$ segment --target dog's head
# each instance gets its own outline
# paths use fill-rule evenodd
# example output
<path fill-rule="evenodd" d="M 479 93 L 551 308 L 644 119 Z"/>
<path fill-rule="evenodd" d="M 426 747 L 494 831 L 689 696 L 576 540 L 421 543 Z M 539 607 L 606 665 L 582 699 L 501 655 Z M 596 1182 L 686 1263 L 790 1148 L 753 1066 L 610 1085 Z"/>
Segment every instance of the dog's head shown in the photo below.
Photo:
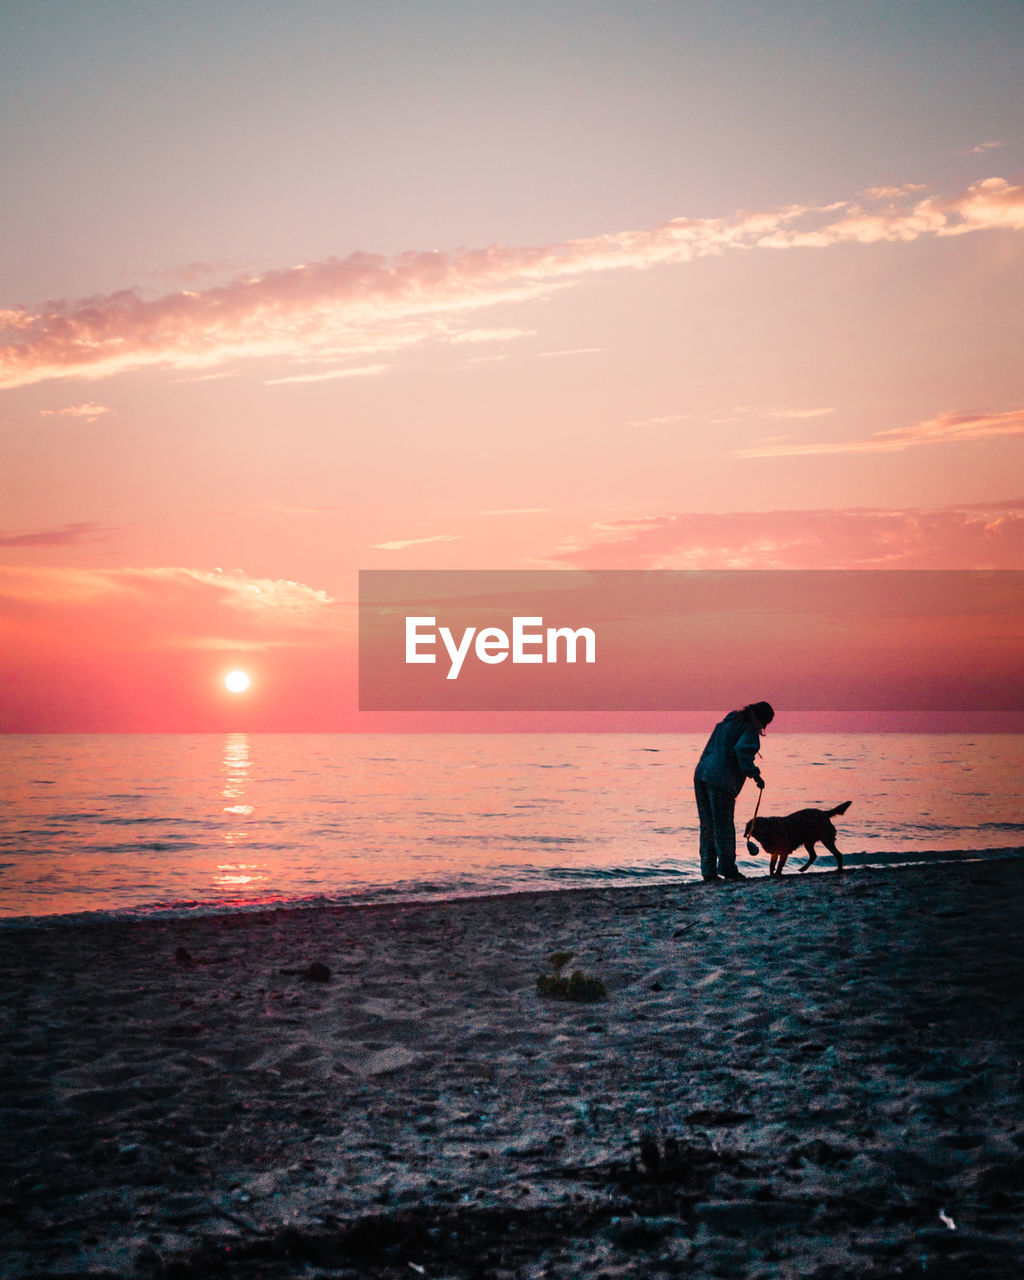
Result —
<path fill-rule="evenodd" d="M 744 837 L 747 842 L 747 852 L 753 856 L 757 856 L 761 851 L 751 838 L 756 829 L 757 819 L 752 819 L 747 822 L 744 831 Z"/>

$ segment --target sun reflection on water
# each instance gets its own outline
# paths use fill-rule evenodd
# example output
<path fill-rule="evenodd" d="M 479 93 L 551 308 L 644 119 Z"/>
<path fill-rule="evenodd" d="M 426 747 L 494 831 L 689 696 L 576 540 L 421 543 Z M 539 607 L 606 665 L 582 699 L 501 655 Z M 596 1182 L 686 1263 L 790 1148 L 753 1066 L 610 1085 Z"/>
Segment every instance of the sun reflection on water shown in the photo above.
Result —
<path fill-rule="evenodd" d="M 217 868 L 218 874 L 214 881 L 220 886 L 243 885 L 266 879 L 266 875 L 260 873 L 261 869 L 255 864 L 220 864 Z"/>
<path fill-rule="evenodd" d="M 233 850 L 250 843 L 254 837 L 244 821 L 255 813 L 255 805 L 248 803 L 247 792 L 251 768 L 251 744 L 248 735 L 243 733 L 233 733 L 226 736 L 222 761 L 222 783 L 221 796 L 225 803 L 221 811 L 232 820 L 221 832 L 222 842 Z M 220 889 L 236 889 L 240 886 L 253 884 L 268 879 L 265 869 L 258 864 L 229 862 L 217 866 L 214 882 Z"/>

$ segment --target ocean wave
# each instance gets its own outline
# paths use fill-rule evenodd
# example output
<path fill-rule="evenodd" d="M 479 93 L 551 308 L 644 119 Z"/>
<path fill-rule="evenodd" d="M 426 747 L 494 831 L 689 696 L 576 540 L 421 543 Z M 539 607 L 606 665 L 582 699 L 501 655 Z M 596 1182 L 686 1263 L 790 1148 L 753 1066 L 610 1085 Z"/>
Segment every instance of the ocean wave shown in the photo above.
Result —
<path fill-rule="evenodd" d="M 662 864 L 652 866 L 508 868 L 508 876 L 435 878 L 394 883 L 353 885 L 345 893 L 321 893 L 301 896 L 267 895 L 243 902 L 226 899 L 163 901 L 113 908 L 0 918 L 0 931 L 88 925 L 106 921 L 158 919 L 218 915 L 258 914 L 280 910 L 295 911 L 323 908 L 369 907 L 499 896 L 550 889 L 561 891 L 589 888 L 691 883 L 700 879 L 696 867 Z M 1024 847 L 1013 846 L 981 850 L 943 850 L 844 855 L 844 862 L 851 867 L 885 867 L 990 861 L 1024 857 Z M 831 858 L 819 859 L 809 874 L 835 873 Z"/>
<path fill-rule="evenodd" d="M 389 901 L 697 878 L 697 816 L 686 776 L 704 743 L 703 734 L 660 737 L 674 771 L 651 768 L 637 754 L 662 750 L 627 735 L 512 735 L 396 735 L 370 741 L 353 734 L 316 738 L 285 735 L 251 735 L 244 760 L 224 737 L 72 738 L 44 736 L 0 742 L 10 801 L 0 812 L 0 853 L 4 890 L 0 913 L 47 916 L 97 908 L 138 910 L 131 903 L 145 897 L 169 911 L 264 909 L 267 904 L 302 903 L 314 888 L 338 903 Z M 854 810 L 840 824 L 840 845 L 852 867 L 972 855 L 970 847 L 1024 845 L 1024 828 L 1016 803 L 1022 737 L 851 736 L 840 749 L 818 735 L 777 735 L 762 746 L 770 807 L 778 813 L 847 798 L 855 769 Z M 219 864 L 244 858 L 246 883 L 226 886 Z M 754 807 L 748 793 L 737 807 L 738 829 Z M 239 895 L 259 888 L 257 907 L 245 908 Z M 821 850 L 814 870 L 830 871 L 835 861 Z M 763 875 L 764 860 L 743 865 Z"/>

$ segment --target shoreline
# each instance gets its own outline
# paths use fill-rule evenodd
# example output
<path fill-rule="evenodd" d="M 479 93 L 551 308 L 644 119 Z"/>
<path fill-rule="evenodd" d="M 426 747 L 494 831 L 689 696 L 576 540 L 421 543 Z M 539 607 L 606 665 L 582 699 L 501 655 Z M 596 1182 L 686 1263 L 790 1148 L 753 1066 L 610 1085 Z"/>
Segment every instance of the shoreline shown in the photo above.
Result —
<path fill-rule="evenodd" d="M 712 887 L 683 883 L 542 890 L 445 900 L 81 921 L 70 927 L 1 929 L 6 1190 L 0 1190 L 0 1238 L 17 1274 L 77 1276 L 395 1276 L 412 1272 L 437 1276 L 646 1276 L 685 1265 L 688 1274 L 879 1276 L 928 1272 L 982 1276 L 1014 1275 L 1024 1204 L 1024 994 L 1024 860 L 1015 856 L 776 878 Z M 606 998 L 581 1004 L 544 998 L 535 983 L 557 951 L 606 985 Z"/>
<path fill-rule="evenodd" d="M 0 915 L 0 931 L 88 927 L 110 922 L 139 922 L 258 914 L 277 911 L 353 910 L 375 907 L 422 906 L 554 893 L 614 892 L 630 889 L 681 889 L 701 886 L 699 871 L 673 873 L 657 871 L 629 876 L 620 872 L 594 872 L 589 880 L 574 883 L 445 892 L 440 888 L 418 895 L 388 897 L 384 888 L 367 890 L 374 895 L 363 900 L 334 898 L 322 893 L 311 897 L 236 903 L 224 900 L 141 903 L 124 906 L 42 914 Z M 1024 859 L 1024 846 L 1011 845 L 977 849 L 919 850 L 907 852 L 843 853 L 846 869 L 874 870 Z M 765 878 L 768 862 L 767 854 L 752 858 L 739 848 L 739 865 L 749 880 Z M 834 858 L 823 850 L 816 865 L 808 868 L 810 875 L 835 872 Z M 786 875 L 799 875 L 806 855 L 800 850 L 788 861 Z"/>

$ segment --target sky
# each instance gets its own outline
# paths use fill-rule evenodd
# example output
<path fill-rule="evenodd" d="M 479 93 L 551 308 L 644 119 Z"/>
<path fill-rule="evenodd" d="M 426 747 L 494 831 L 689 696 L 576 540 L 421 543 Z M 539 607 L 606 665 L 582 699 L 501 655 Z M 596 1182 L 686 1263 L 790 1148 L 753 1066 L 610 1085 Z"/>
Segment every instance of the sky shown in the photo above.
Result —
<path fill-rule="evenodd" d="M 0 234 L 6 247 L 0 288 L 0 728 L 10 731 L 328 730 L 459 727 L 645 727 L 651 718 L 457 718 L 358 713 L 356 684 L 359 570 L 1024 569 L 1024 366 L 1020 360 L 1024 274 L 1024 11 L 1018 3 L 866 2 L 401 3 L 49 2 L 0 4 Z M 736 701 L 760 699 L 756 645 Z M 245 695 L 226 692 L 223 676 L 238 667 L 252 676 Z M 928 727 L 953 725 L 937 706 Z"/>

